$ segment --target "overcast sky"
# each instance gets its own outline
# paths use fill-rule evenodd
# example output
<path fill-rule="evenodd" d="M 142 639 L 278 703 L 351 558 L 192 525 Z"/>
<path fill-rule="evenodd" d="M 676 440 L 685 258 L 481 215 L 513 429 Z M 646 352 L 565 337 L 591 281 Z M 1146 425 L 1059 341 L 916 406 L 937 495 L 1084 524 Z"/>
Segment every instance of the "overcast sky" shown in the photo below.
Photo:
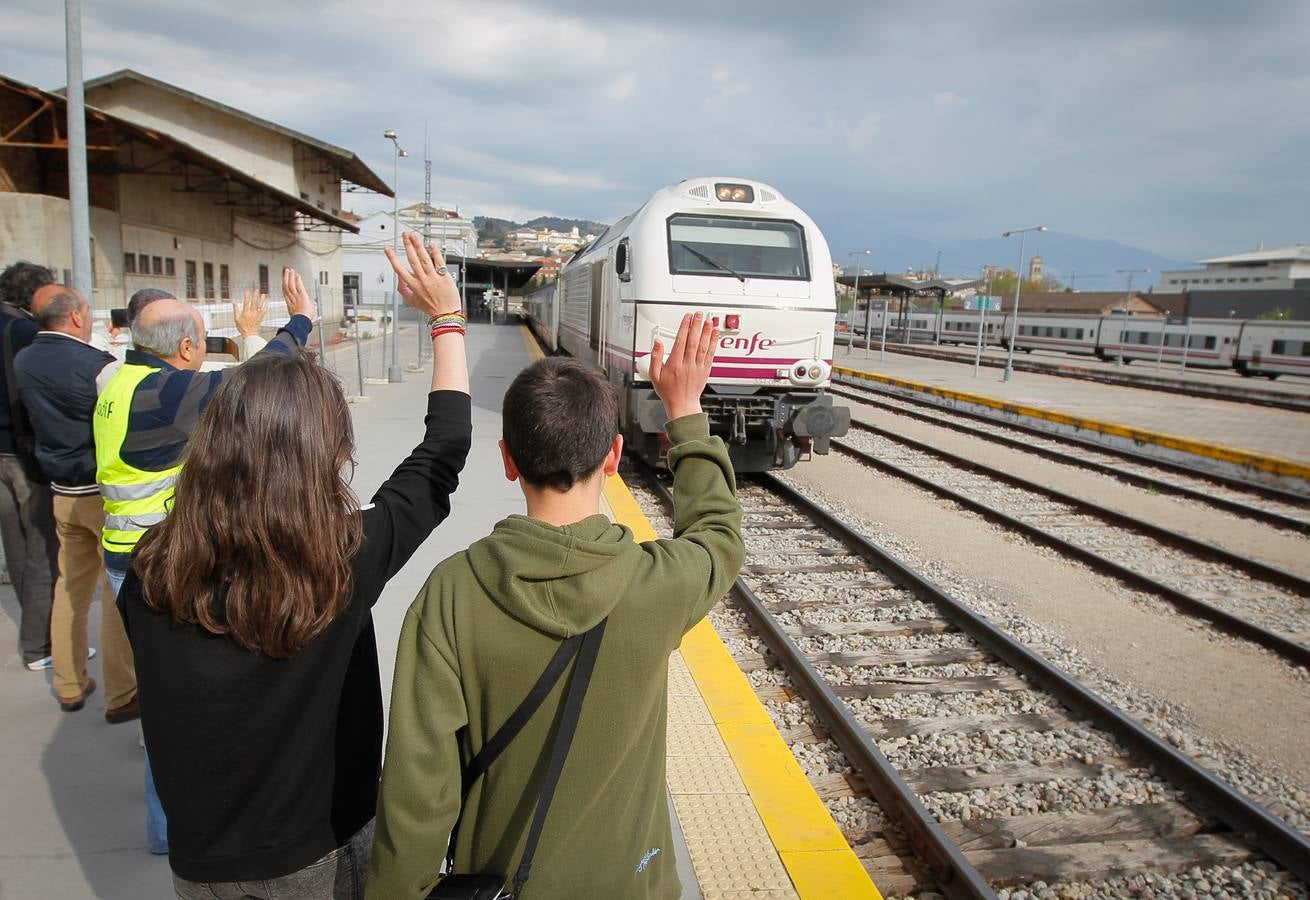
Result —
<path fill-rule="evenodd" d="M 352 149 L 390 182 L 393 155 L 381 132 L 393 127 L 411 156 L 400 165 L 401 201 L 422 199 L 424 121 L 430 129 L 435 199 L 473 211 L 519 219 L 545 213 L 610 221 L 634 209 L 658 188 L 694 175 L 737 175 L 768 181 L 807 210 L 828 233 L 835 257 L 894 233 L 936 240 L 995 236 L 1000 230 L 1044 223 L 1063 233 L 1124 241 L 1180 260 L 1310 240 L 1310 3 L 1296 0 L 1021 2 L 1007 0 L 897 3 L 755 0 L 661 0 L 649 3 L 327 0 L 310 4 L 243 0 L 84 0 L 85 76 L 130 67 Z M 0 72 L 50 89 L 64 83 L 62 5 L 52 0 L 3 0 Z"/>

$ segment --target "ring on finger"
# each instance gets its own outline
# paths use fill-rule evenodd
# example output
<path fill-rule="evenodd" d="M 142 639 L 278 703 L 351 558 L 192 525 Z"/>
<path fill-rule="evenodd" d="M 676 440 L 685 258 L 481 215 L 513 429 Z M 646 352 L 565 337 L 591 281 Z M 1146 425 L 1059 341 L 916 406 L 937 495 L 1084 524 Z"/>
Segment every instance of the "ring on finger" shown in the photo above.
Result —
<path fill-rule="evenodd" d="M 443 265 L 439 267 L 435 270 L 436 274 L 441 275 L 450 275 L 447 267 Z"/>

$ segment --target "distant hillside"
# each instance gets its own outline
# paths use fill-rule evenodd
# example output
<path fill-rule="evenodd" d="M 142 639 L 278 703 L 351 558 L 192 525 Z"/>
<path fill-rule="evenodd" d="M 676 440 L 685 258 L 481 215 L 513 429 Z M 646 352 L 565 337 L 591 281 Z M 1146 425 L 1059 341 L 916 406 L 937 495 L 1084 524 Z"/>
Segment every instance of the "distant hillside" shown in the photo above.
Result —
<path fill-rule="evenodd" d="M 932 269 L 935 263 L 937 251 L 941 251 L 940 271 L 945 275 L 975 276 L 983 264 L 1012 268 L 1018 264 L 1019 240 L 994 237 L 970 239 L 927 239 L 892 233 L 854 235 L 854 230 L 840 224 L 825 232 L 831 241 L 834 261 L 846 266 L 852 261 L 842 247 L 867 247 L 873 249 L 865 266 L 875 271 L 899 272 L 908 269 Z M 1149 268 L 1150 274 L 1137 273 L 1132 281 L 1135 288 L 1142 289 L 1157 284 L 1160 270 L 1190 268 L 1191 264 L 1171 259 L 1141 248 L 1114 241 L 1089 238 L 1057 232 L 1029 234 L 1025 242 L 1024 269 L 1034 254 L 1043 256 L 1045 274 L 1066 285 L 1073 281 L 1078 290 L 1114 290 L 1126 287 L 1126 277 L 1115 270 L 1129 268 Z"/>
<path fill-rule="evenodd" d="M 581 235 L 591 234 L 599 235 L 609 226 L 605 224 L 588 220 L 573 219 L 551 216 L 542 216 L 523 223 L 498 218 L 478 216 L 473 221 L 483 242 L 500 244 L 509 232 L 522 228 L 545 228 L 557 231 L 568 232 L 576 226 Z"/>

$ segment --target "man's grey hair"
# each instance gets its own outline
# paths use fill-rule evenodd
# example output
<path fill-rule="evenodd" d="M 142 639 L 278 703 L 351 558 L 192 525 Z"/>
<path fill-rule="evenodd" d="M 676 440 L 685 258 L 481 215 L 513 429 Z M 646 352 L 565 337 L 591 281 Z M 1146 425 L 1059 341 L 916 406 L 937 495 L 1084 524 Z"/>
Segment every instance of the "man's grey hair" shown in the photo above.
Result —
<path fill-rule="evenodd" d="M 132 326 L 132 338 L 136 349 L 150 353 L 161 358 L 168 358 L 177 354 L 182 340 L 189 337 L 194 344 L 199 345 L 199 333 L 195 318 L 189 310 L 179 310 L 174 314 L 168 315 L 149 324 L 138 322 Z"/>
<path fill-rule="evenodd" d="M 70 289 L 65 289 L 54 295 L 41 309 L 40 312 L 35 314 L 35 318 L 42 330 L 48 331 L 55 330 L 59 327 L 66 325 L 70 315 L 81 310 L 84 303 L 83 299 L 74 291 Z"/>
<path fill-rule="evenodd" d="M 128 303 L 127 312 L 129 327 L 133 324 L 144 308 L 154 301 L 164 299 L 177 299 L 173 294 L 166 290 L 155 288 L 143 288 L 133 293 Z"/>

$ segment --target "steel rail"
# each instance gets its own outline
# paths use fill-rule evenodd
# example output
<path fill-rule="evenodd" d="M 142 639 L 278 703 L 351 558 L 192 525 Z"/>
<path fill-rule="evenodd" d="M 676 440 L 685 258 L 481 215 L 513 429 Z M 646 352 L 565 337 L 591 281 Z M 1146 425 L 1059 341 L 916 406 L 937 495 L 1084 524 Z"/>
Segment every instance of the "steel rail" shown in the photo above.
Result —
<path fill-rule="evenodd" d="M 1091 690 L 841 520 L 771 475 L 760 475 L 755 478 L 787 502 L 798 507 L 842 543 L 890 576 L 894 582 L 932 601 L 950 621 L 986 649 L 1079 714 L 1114 736 L 1124 747 L 1188 795 L 1198 810 L 1219 819 L 1244 841 L 1303 880 L 1310 881 L 1310 838 L 1265 809 Z"/>
<path fill-rule="evenodd" d="M 846 376 L 834 372 L 832 377 L 834 382 L 858 389 L 887 395 L 903 401 L 994 425 L 1010 428 L 1044 438 L 1063 441 L 1096 451 L 1207 480 L 1238 490 L 1244 490 L 1304 508 L 1310 504 L 1310 498 L 1281 488 L 1194 467 L 1177 461 L 1159 458 L 1126 448 L 1103 444 L 1087 438 L 1046 429 L 1016 421 L 969 410 L 953 407 L 868 384 L 855 383 Z M 830 388 L 833 393 L 839 393 L 838 389 Z"/>
<path fill-rule="evenodd" d="M 911 844 L 944 896 L 966 900 L 996 897 L 985 878 L 970 864 L 858 721 L 742 578 L 738 577 L 731 590 L 771 652 L 780 662 L 801 696 L 810 704 L 818 718 L 887 815 L 905 830 Z M 647 464 L 636 456 L 631 457 L 665 505 L 672 506 L 672 495 Z"/>
<path fill-rule="evenodd" d="M 1066 555 L 1076 558 L 1129 584 L 1157 595 L 1188 614 L 1208 621 L 1220 629 L 1272 650 L 1297 665 L 1310 667 L 1310 647 L 1249 621 L 1126 566 L 1116 562 L 950 488 L 834 439 L 833 447 L 865 464 L 915 484 L 1010 528 L 1042 542 Z"/>
<path fill-rule="evenodd" d="M 854 420 L 851 424 L 856 430 L 884 437 L 945 461 L 953 465 L 1046 497 L 1120 526 L 1140 531 L 1159 541 L 1199 556 L 1215 559 L 1265 581 L 1310 596 L 1310 580 L 1277 566 L 1244 556 L 1215 544 L 1175 532 L 1170 529 L 1125 513 L 1101 506 L 1096 503 L 992 466 L 881 427 Z M 854 449 L 844 442 L 839 442 L 842 449 Z"/>
<path fill-rule="evenodd" d="M 1110 464 L 1087 459 L 1058 449 L 1033 445 L 1017 438 L 991 432 L 960 422 L 942 418 L 912 409 L 905 409 L 876 398 L 862 396 L 850 391 L 831 389 L 832 394 L 934 426 L 955 431 L 990 442 L 1057 462 L 1104 474 L 1121 481 L 1160 492 L 1179 496 L 1278 527 L 1310 534 L 1310 520 L 1302 520 L 1226 497 L 1219 497 L 1201 490 L 1140 473 L 1127 471 Z M 1062 440 L 1061 435 L 1047 434 L 1051 440 Z M 1012 427 L 1007 424 L 995 422 L 996 427 Z"/>

